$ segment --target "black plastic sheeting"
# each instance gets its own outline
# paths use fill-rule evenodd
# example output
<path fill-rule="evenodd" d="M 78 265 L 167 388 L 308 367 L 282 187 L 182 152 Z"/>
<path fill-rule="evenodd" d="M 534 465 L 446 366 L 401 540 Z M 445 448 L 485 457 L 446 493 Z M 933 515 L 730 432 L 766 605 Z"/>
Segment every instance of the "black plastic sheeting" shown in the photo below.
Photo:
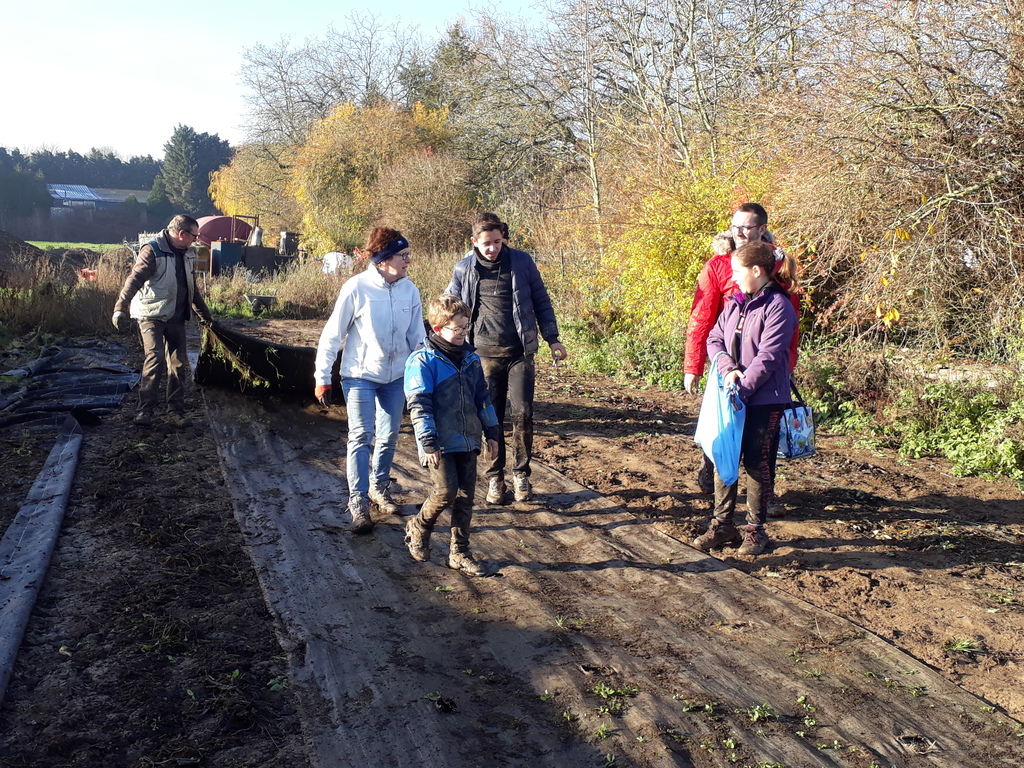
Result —
<path fill-rule="evenodd" d="M 14 390 L 0 395 L 0 429 L 14 425 L 29 429 L 59 429 L 69 412 L 84 425 L 94 425 L 104 416 L 119 408 L 128 389 L 136 387 L 141 379 L 139 373 L 121 362 L 125 355 L 125 349 L 117 343 L 102 338 L 70 341 L 47 350 L 40 357 L 21 368 L 6 371 L 3 376 L 16 382 Z"/>
<path fill-rule="evenodd" d="M 284 345 L 256 339 L 228 328 L 215 322 L 205 330 L 194 377 L 198 384 L 217 386 L 241 391 L 251 394 L 272 393 L 308 398 L 313 395 L 316 348 Z M 332 371 L 332 398 L 339 403 L 343 400 L 339 372 L 340 354 Z"/>
<path fill-rule="evenodd" d="M 0 696 L 2 700 L 27 623 L 46 574 L 62 524 L 83 438 L 81 426 L 98 424 L 102 416 L 120 407 L 127 389 L 137 386 L 141 378 L 137 372 L 120 362 L 125 356 L 124 348 L 108 339 L 72 340 L 46 350 L 41 356 L 22 367 L 4 372 L 8 391 L 0 394 L 0 428 L 57 432 L 56 442 L 15 518 L 0 540 Z"/>
<path fill-rule="evenodd" d="M 65 415 L 56 442 L 17 515 L 0 541 L 0 702 L 3 697 L 13 669 L 15 659 L 39 591 L 43 584 L 62 524 L 69 494 L 77 465 L 83 430 L 72 415 Z"/>

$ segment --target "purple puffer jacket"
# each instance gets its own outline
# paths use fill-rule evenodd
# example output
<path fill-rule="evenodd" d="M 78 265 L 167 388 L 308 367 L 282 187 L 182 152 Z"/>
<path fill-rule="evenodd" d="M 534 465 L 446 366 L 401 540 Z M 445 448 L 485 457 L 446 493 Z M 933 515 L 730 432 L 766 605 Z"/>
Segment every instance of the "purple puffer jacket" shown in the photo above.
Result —
<path fill-rule="evenodd" d="M 716 362 L 722 376 L 738 367 L 745 376 L 737 381 L 740 399 L 749 405 L 787 404 L 791 402 L 790 385 L 789 346 L 797 325 L 797 316 L 789 297 L 776 283 L 771 282 L 751 297 L 739 292 L 730 297 L 708 338 L 707 347 L 709 358 L 713 359 L 718 352 L 725 352 Z M 736 331 L 742 320 L 742 337 L 737 339 Z"/>

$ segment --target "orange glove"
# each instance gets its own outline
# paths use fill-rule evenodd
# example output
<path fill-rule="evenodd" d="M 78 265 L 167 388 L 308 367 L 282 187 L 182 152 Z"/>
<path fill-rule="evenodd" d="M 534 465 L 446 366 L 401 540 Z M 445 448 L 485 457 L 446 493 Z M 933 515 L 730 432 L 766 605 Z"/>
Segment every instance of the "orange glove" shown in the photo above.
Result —
<path fill-rule="evenodd" d="M 316 385 L 314 394 L 316 398 L 322 405 L 327 406 L 331 405 L 331 395 L 332 387 L 329 385 Z"/>

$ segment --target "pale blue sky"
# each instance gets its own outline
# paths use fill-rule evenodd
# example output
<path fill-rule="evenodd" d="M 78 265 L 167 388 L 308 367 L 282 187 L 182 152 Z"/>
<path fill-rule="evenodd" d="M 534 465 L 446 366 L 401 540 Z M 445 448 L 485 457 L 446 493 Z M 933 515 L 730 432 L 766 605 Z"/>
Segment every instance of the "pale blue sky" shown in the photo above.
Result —
<path fill-rule="evenodd" d="M 40 148 L 86 153 L 92 147 L 112 149 L 123 157 L 150 154 L 161 159 L 164 145 L 178 123 L 188 125 L 200 132 L 216 133 L 236 145 L 244 137 L 242 89 L 239 77 L 243 51 L 258 43 L 274 44 L 286 35 L 295 44 L 311 37 L 322 37 L 333 23 L 337 28 L 352 11 L 372 11 L 383 22 L 399 20 L 405 25 L 417 25 L 424 41 L 436 39 L 458 18 L 473 19 L 473 8 L 488 7 L 492 13 L 532 16 L 532 0 L 505 0 L 490 6 L 480 0 L 347 0 L 337 3 L 306 0 L 273 3 L 266 0 L 183 0 L 167 5 L 136 0 L 8 0 L 2 14 L 0 60 L 0 146 L 25 152 Z M 192 97 L 169 97 L 183 80 L 190 86 Z"/>

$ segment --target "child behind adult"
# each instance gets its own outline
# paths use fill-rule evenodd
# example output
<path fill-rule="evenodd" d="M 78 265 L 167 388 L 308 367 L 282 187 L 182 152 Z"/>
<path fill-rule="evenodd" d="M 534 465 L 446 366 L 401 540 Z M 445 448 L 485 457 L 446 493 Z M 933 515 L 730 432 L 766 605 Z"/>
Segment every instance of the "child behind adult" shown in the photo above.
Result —
<path fill-rule="evenodd" d="M 720 256 L 732 253 L 735 249 L 735 244 L 729 230 L 720 232 L 713 236 L 712 241 L 712 251 L 715 256 Z"/>
<path fill-rule="evenodd" d="M 439 516 L 447 508 L 451 508 L 451 540 L 448 566 L 470 576 L 484 576 L 488 571 L 472 556 L 469 540 L 482 431 L 486 435 L 489 455 L 492 459 L 498 452 L 498 422 L 484 377 L 479 356 L 466 340 L 471 330 L 470 309 L 455 296 L 443 294 L 428 306 L 429 333 L 423 347 L 408 358 L 405 374 L 405 390 L 421 463 L 428 468 L 432 487 L 419 513 L 407 522 L 405 542 L 413 559 L 422 562 L 429 560 L 429 538 Z"/>
<path fill-rule="evenodd" d="M 768 507 L 773 499 L 781 413 L 790 402 L 790 346 L 797 327 L 797 316 L 787 289 L 797 287 L 797 266 L 794 259 L 783 254 L 767 242 L 759 241 L 740 246 L 731 256 L 732 280 L 740 291 L 730 296 L 707 340 L 707 355 L 714 360 L 726 386 L 735 386 L 739 397 L 747 406 L 741 442 L 742 463 L 747 476 L 747 527 L 741 532 L 734 523 L 738 482 L 726 487 L 716 469 L 714 476 L 715 507 L 713 520 L 707 532 L 694 540 L 694 545 L 705 552 L 731 543 L 740 544 L 739 554 L 758 555 L 767 549 L 769 541 L 764 529 Z"/>

